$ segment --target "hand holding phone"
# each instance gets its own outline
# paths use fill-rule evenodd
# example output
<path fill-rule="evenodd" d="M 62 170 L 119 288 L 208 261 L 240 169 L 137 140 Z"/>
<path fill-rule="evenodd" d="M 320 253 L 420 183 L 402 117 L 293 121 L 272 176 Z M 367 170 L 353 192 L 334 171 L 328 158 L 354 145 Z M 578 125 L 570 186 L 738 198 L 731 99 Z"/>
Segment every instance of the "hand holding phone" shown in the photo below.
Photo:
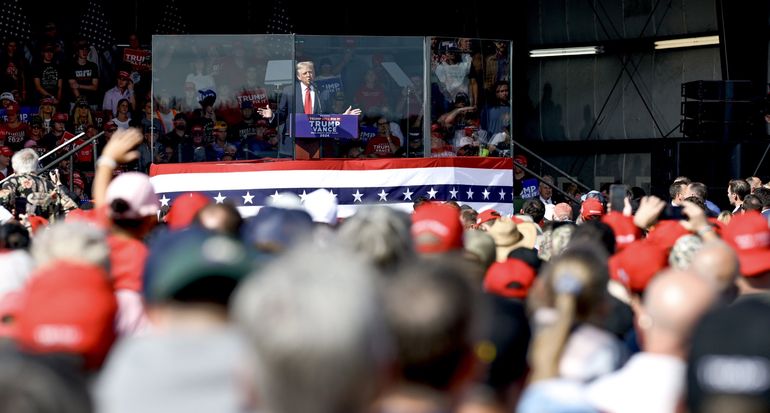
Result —
<path fill-rule="evenodd" d="M 668 204 L 661 213 L 659 217 L 660 220 L 687 220 L 688 218 L 684 212 L 683 207 L 679 206 L 675 206 L 670 204 Z"/>
<path fill-rule="evenodd" d="M 619 184 L 614 184 L 610 186 L 610 207 L 612 211 L 623 212 L 625 204 L 625 199 L 627 195 L 627 189 L 625 185 Z"/>

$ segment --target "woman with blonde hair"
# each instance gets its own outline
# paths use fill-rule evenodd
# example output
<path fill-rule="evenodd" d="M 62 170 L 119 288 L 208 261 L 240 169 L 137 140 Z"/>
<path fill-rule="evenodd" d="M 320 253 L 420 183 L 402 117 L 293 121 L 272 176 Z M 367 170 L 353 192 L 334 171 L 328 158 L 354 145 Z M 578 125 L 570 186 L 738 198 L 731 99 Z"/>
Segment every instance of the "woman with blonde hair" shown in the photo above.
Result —
<path fill-rule="evenodd" d="M 87 100 L 83 97 L 79 97 L 76 102 L 71 115 L 71 127 L 70 129 L 73 133 L 78 134 L 87 130 L 88 126 L 94 125 L 93 116 Z"/>
<path fill-rule="evenodd" d="M 40 100 L 39 106 L 39 110 L 37 114 L 43 121 L 42 126 L 43 124 L 44 133 L 47 134 L 51 132 L 52 121 L 51 121 L 56 112 L 55 105 L 53 99 L 49 97 L 45 97 Z"/>
<path fill-rule="evenodd" d="M 726 225 L 731 221 L 732 215 L 733 215 L 731 211 L 725 210 L 721 211 L 717 217 L 717 220 L 722 223 Z"/>

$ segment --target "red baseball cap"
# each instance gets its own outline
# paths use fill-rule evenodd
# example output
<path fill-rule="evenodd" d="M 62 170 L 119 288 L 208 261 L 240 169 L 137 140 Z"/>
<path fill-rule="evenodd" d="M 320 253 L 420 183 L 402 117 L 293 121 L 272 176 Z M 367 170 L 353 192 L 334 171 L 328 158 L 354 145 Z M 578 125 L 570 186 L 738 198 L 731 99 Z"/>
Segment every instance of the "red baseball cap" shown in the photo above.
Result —
<path fill-rule="evenodd" d="M 103 129 L 106 131 L 113 131 L 117 130 L 117 126 L 113 120 L 108 120 L 110 121 L 105 122 Z"/>
<path fill-rule="evenodd" d="M 742 214 L 735 215 L 723 231 L 723 239 L 737 252 L 742 275 L 748 277 L 758 276 L 770 271 L 770 230 L 768 226 L 768 220 L 757 211 L 748 211 Z"/>
<path fill-rule="evenodd" d="M 0 155 L 2 155 L 8 157 L 12 157 L 14 153 L 8 146 L 0 146 Z"/>
<path fill-rule="evenodd" d="M 107 206 L 100 206 L 102 207 L 86 210 L 80 209 L 78 208 L 70 211 L 65 218 L 65 222 L 83 222 L 97 227 L 103 229 L 107 229 L 111 227 L 111 222 L 108 216 Z"/>
<path fill-rule="evenodd" d="M 61 123 L 67 122 L 68 119 L 68 115 L 60 112 L 53 115 L 52 120 L 55 122 L 63 122 Z"/>
<path fill-rule="evenodd" d="M 198 212 L 204 207 L 210 203 L 210 198 L 196 192 L 193 192 L 181 195 L 174 200 L 166 217 L 166 221 L 171 230 L 176 230 L 184 228 L 190 225 Z"/>
<path fill-rule="evenodd" d="M 641 239 L 642 234 L 640 229 L 634 224 L 632 216 L 626 216 L 617 211 L 611 211 L 600 220 L 611 227 L 615 235 L 616 245 L 616 249 L 619 251 L 635 241 Z"/>
<path fill-rule="evenodd" d="M 604 215 L 605 212 L 603 204 L 596 198 L 588 198 L 581 204 L 581 215 L 584 220 L 590 217 L 595 216 L 599 216 Z"/>
<path fill-rule="evenodd" d="M 42 229 L 49 225 L 49 221 L 45 218 L 41 216 L 36 215 L 32 215 L 28 217 L 28 222 L 29 222 L 32 235 L 36 234 Z"/>
<path fill-rule="evenodd" d="M 65 261 L 59 261 L 38 269 L 31 275 L 24 292 L 24 301 L 17 320 L 18 342 L 24 350 L 39 353 L 75 353 L 84 357 L 86 367 L 91 369 L 98 368 L 104 360 L 115 339 L 114 323 L 117 310 L 117 303 L 108 275 L 103 269 L 96 266 Z"/>
<path fill-rule="evenodd" d="M 502 262 L 494 262 L 488 269 L 484 278 L 483 284 L 484 290 L 490 293 L 510 298 L 526 298 L 529 290 L 533 283 L 537 275 L 535 269 L 520 259 L 509 258 Z"/>
<path fill-rule="evenodd" d="M 642 293 L 650 281 L 657 273 L 668 266 L 668 258 L 665 250 L 652 243 L 643 240 L 630 243 L 621 251 L 616 253 L 609 259 L 608 264 L 611 278 L 621 282 L 633 292 L 638 293 Z"/>
<path fill-rule="evenodd" d="M 416 250 L 421 253 L 439 253 L 463 248 L 463 227 L 458 209 L 450 205 L 431 203 L 427 203 L 418 207 L 412 215 L 412 226 L 411 230 Z"/>
<path fill-rule="evenodd" d="M 515 155 L 513 159 L 514 163 L 518 163 L 525 167 L 528 165 L 528 161 L 526 157 L 523 155 Z"/>
<path fill-rule="evenodd" d="M 39 103 L 41 105 L 53 105 L 54 103 L 54 102 L 53 98 L 49 97 L 44 97 L 43 99 L 42 97 Z"/>
<path fill-rule="evenodd" d="M 648 234 L 646 239 L 662 248 L 667 252 L 671 250 L 678 239 L 682 236 L 690 234 L 690 232 L 686 229 L 677 220 L 664 220 L 658 222 L 652 230 Z"/>
<path fill-rule="evenodd" d="M 118 74 L 118 78 L 130 79 L 130 75 L 129 72 L 125 71 L 119 71 Z"/>
<path fill-rule="evenodd" d="M 493 209 L 489 209 L 481 212 L 477 215 L 476 225 L 480 225 L 486 222 L 492 221 L 500 218 L 501 214 L 497 211 Z"/>

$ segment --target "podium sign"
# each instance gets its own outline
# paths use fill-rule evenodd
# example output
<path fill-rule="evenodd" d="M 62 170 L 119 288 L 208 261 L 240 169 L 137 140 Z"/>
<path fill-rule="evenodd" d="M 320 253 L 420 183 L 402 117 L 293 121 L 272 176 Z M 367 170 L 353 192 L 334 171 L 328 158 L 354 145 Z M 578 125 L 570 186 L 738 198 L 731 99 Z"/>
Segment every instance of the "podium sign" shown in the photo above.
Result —
<path fill-rule="evenodd" d="M 294 129 L 296 138 L 319 138 L 342 139 L 358 139 L 358 116 L 354 115 L 326 114 L 294 114 Z"/>

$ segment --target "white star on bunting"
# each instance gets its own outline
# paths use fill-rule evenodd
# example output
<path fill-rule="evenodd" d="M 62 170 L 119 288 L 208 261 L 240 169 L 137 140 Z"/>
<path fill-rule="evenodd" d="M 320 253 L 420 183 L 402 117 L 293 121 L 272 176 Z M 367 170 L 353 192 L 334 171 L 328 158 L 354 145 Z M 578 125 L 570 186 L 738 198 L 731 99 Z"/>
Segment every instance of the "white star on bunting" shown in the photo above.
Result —
<path fill-rule="evenodd" d="M 411 195 L 412 197 L 413 192 L 410 191 L 408 187 L 406 191 L 406 192 L 403 193 L 404 197 L 404 200 L 412 200 Z"/>
<path fill-rule="evenodd" d="M 303 190 L 302 194 L 299 194 L 299 196 L 301 200 L 301 202 L 304 202 L 306 197 L 307 197 L 308 194 L 307 194 L 305 190 Z"/>
<path fill-rule="evenodd" d="M 466 193 L 468 197 L 468 200 L 472 200 L 472 199 L 474 192 L 469 187 L 469 189 Z"/>
<path fill-rule="evenodd" d="M 274 194 L 270 195 L 271 198 L 274 203 L 280 196 L 279 192 L 276 190 Z"/>
<path fill-rule="evenodd" d="M 251 192 L 247 191 L 246 195 L 242 196 L 242 197 L 244 200 L 244 204 L 248 204 L 247 203 L 253 204 L 253 200 L 254 196 L 249 193 Z"/>
<path fill-rule="evenodd" d="M 362 202 L 362 196 L 363 194 L 359 192 L 358 188 L 355 193 L 351 195 L 354 197 L 354 203 L 357 202 Z"/>
<path fill-rule="evenodd" d="M 213 199 L 215 199 L 217 204 L 221 204 L 226 198 L 226 196 L 222 196 L 220 191 L 220 193 Z"/>
<path fill-rule="evenodd" d="M 387 197 L 388 193 L 385 192 L 383 188 L 380 193 L 376 194 L 381 198 L 378 200 L 383 201 L 387 201 Z"/>
<path fill-rule="evenodd" d="M 484 199 L 489 199 L 489 195 L 492 193 L 488 191 L 486 187 L 482 193 Z"/>
<path fill-rule="evenodd" d="M 460 191 L 457 191 L 453 186 L 452 190 L 448 191 L 450 192 L 450 199 L 456 199 L 457 197 L 457 193 Z"/>
<path fill-rule="evenodd" d="M 432 186 L 428 192 L 429 199 L 435 199 L 438 192 Z"/>
<path fill-rule="evenodd" d="M 170 198 L 167 198 L 164 193 L 163 196 L 158 200 L 161 202 L 161 206 L 169 206 L 169 204 Z"/>

